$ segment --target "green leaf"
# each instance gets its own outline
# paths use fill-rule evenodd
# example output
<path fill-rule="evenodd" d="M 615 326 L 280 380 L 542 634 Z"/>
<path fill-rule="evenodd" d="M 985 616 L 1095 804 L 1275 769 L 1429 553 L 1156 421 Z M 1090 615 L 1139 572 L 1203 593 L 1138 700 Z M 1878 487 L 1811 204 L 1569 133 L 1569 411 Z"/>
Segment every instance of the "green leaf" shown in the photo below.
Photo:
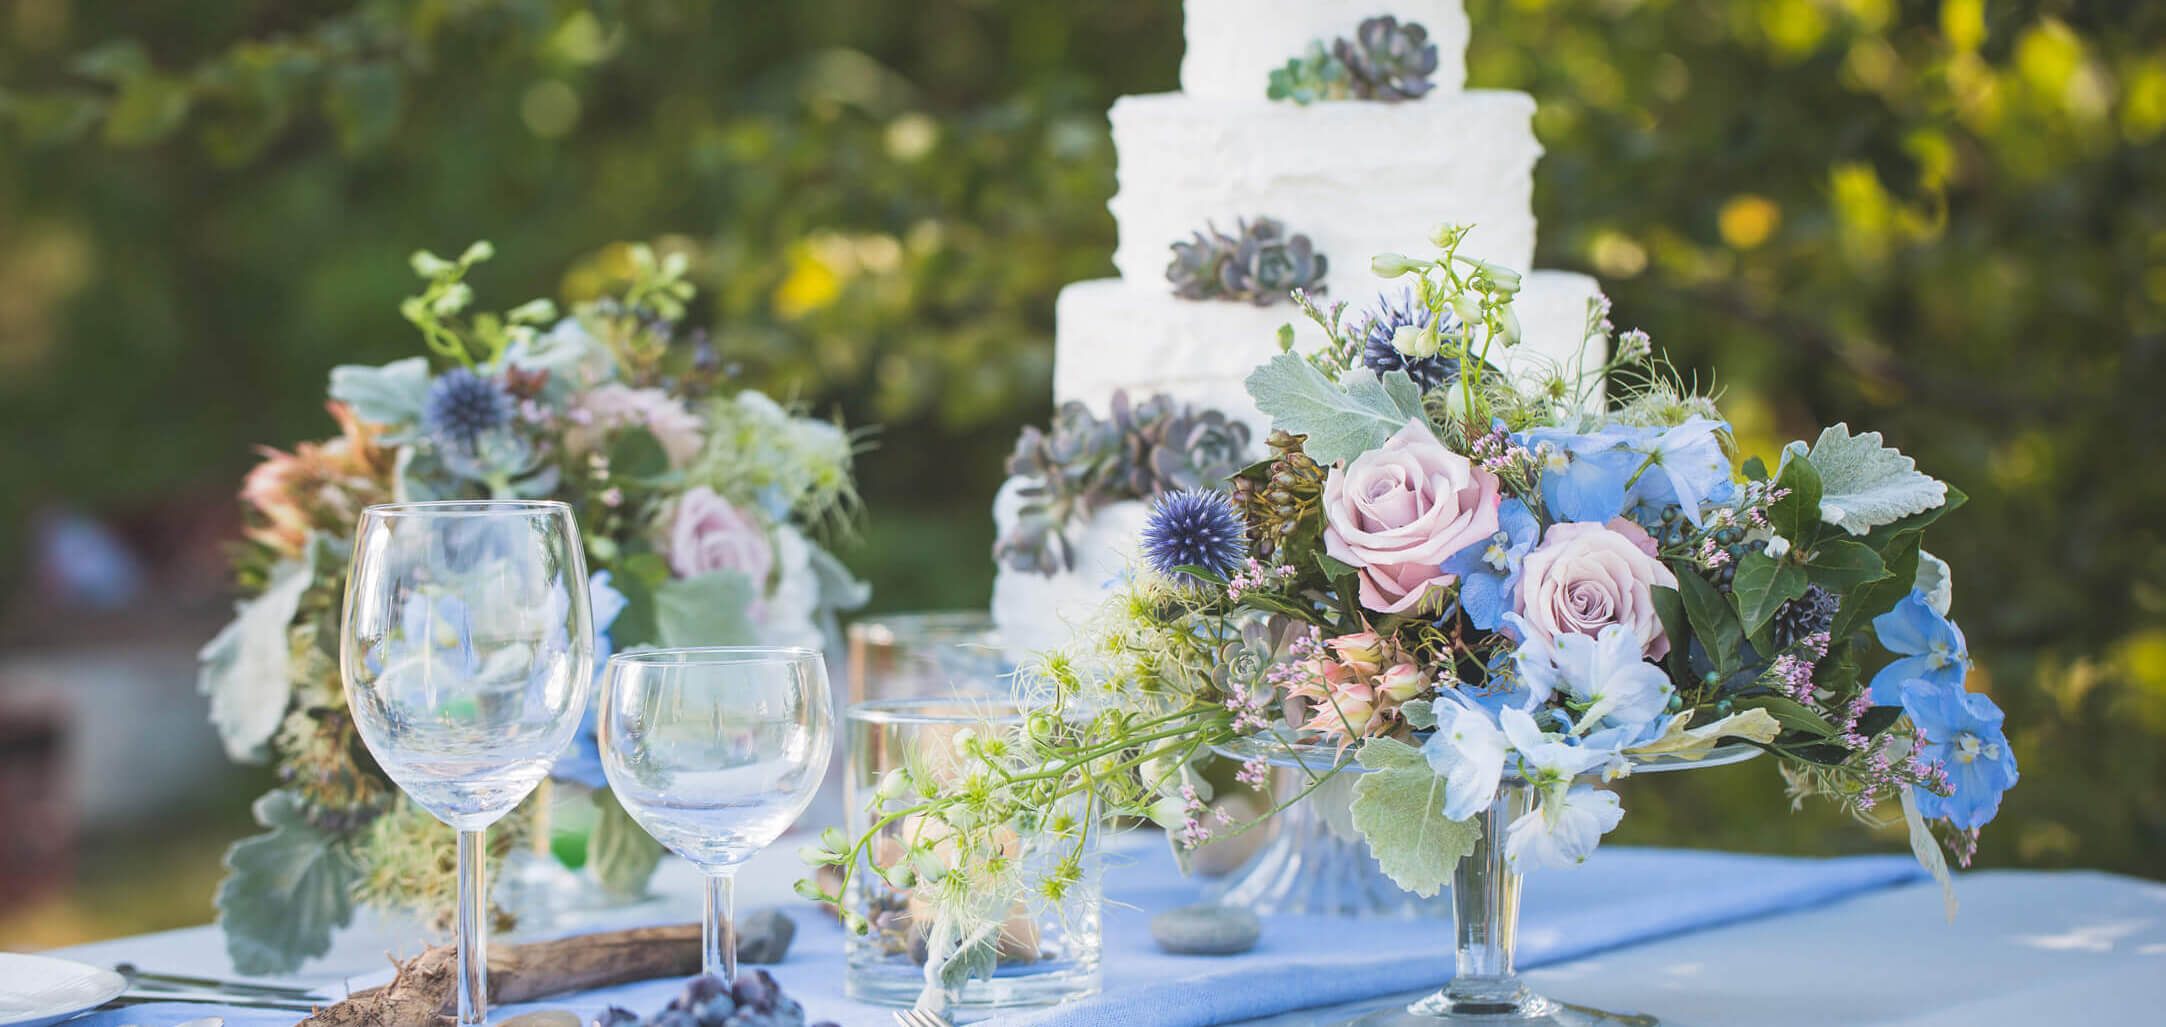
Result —
<path fill-rule="evenodd" d="M 181 82 L 154 74 L 141 74 L 124 79 L 107 112 L 104 133 L 107 142 L 116 146 L 148 145 L 162 140 L 180 126 L 186 117 L 193 98 L 191 90 Z"/>
<path fill-rule="evenodd" d="M 329 397 L 348 406 L 357 417 L 366 422 L 395 429 L 411 429 L 420 423 L 430 381 L 429 365 L 426 358 L 416 356 L 375 367 L 360 365 L 344 365 L 333 368 L 330 374 Z M 399 441 L 399 437 L 387 437 L 387 441 Z"/>
<path fill-rule="evenodd" d="M 1777 487 L 1788 491 L 1785 496 L 1768 507 L 1768 517 L 1774 530 L 1794 544 L 1807 544 L 1819 526 L 1822 485 L 1817 470 L 1805 456 L 1804 443 L 1794 442 L 1785 448 L 1777 474 Z"/>
<path fill-rule="evenodd" d="M 1272 416 L 1274 428 L 1308 436 L 1303 450 L 1314 460 L 1327 466 L 1376 448 L 1415 419 L 1426 423 L 1419 389 L 1403 371 L 1393 371 L 1380 380 L 1366 367 L 1350 369 L 1337 384 L 1299 355 L 1280 354 L 1249 374 L 1245 385 L 1260 410 Z"/>
<path fill-rule="evenodd" d="M 1876 736 L 1890 728 L 1905 713 L 1901 706 L 1874 706 L 1869 708 L 1859 718 L 1856 729 L 1859 734 L 1868 738 Z"/>
<path fill-rule="evenodd" d="M 1652 600 L 1670 643 L 1669 661 L 1672 679 L 1680 682 L 1689 679 L 1689 647 L 1691 635 L 1689 619 L 1679 590 L 1655 585 L 1652 590 Z"/>
<path fill-rule="evenodd" d="M 1835 727 L 1813 710 L 1789 698 L 1772 693 L 1734 701 L 1736 706 L 1746 709 L 1764 709 L 1787 730 L 1796 731 L 1820 737 L 1833 737 L 1838 733 Z"/>
<path fill-rule="evenodd" d="M 350 924 L 353 910 L 352 892 L 361 871 L 342 841 L 308 822 L 300 798 L 288 791 L 273 791 L 259 798 L 253 808 L 256 820 L 270 831 L 235 843 L 224 859 L 229 873 L 216 895 L 220 923 L 235 970 L 248 976 L 290 973 L 306 960 L 328 953 L 333 929 Z"/>
<path fill-rule="evenodd" d="M 1748 551 L 1739 559 L 1733 580 L 1733 594 L 1746 635 L 1756 634 L 1785 603 L 1803 596 L 1809 586 L 1806 573 L 1795 565 L 1769 557 L 1764 552 Z"/>
<path fill-rule="evenodd" d="M 390 137 L 400 119 L 404 85 L 398 70 L 389 63 L 379 61 L 338 66 L 329 76 L 323 101 L 323 113 L 336 129 L 342 150 L 350 154 L 372 148 Z"/>
<path fill-rule="evenodd" d="M 1393 739 L 1377 737 L 1362 745 L 1357 757 L 1367 771 L 1356 783 L 1350 811 L 1353 824 L 1365 837 L 1379 865 L 1394 882 L 1422 897 L 1432 897 L 1448 882 L 1458 861 L 1472 851 L 1479 840 L 1480 829 L 1473 821 L 1455 822 L 1443 817 L 1445 780 L 1432 771 L 1418 749 Z"/>
<path fill-rule="evenodd" d="M 1743 630 L 1732 607 L 1713 586 L 1688 566 L 1677 575 L 1680 585 L 1679 591 L 1692 629 L 1716 667 L 1726 675 L 1738 668 L 1739 648 L 1743 640 Z"/>
<path fill-rule="evenodd" d="M 1882 555 L 1888 576 L 1862 585 L 1843 595 L 1836 617 L 1831 627 L 1831 638 L 1838 640 L 1847 638 L 1864 623 L 1891 609 L 1908 594 L 1916 578 L 1920 562 L 1919 534 L 1906 533 L 1899 536 Z"/>
<path fill-rule="evenodd" d="M 1884 446 L 1879 432 L 1867 432 L 1852 436 L 1844 422 L 1825 428 L 1805 457 L 1821 477 L 1820 519 L 1855 535 L 1942 506 L 1948 493 L 1946 485 L 1916 470 L 1915 461 L 1894 448 Z"/>
<path fill-rule="evenodd" d="M 1764 462 L 1759 456 L 1748 457 L 1743 463 L 1742 470 L 1747 479 L 1753 481 L 1765 481 L 1768 475 Z"/>
<path fill-rule="evenodd" d="M 712 571 L 695 577 L 669 580 L 654 590 L 657 642 L 664 647 L 739 645 L 757 642 L 757 634 L 747 612 L 756 592 L 744 574 L 735 570 Z"/>
<path fill-rule="evenodd" d="M 1835 540 L 1819 543 L 1805 559 L 1805 572 L 1813 582 L 1833 592 L 1842 593 L 1861 585 L 1887 577 L 1887 570 L 1879 555 L 1864 543 L 1848 540 Z"/>
<path fill-rule="evenodd" d="M 604 890 L 617 898 L 634 899 L 646 896 L 648 882 L 664 854 L 662 846 L 634 821 L 607 788 L 592 793 L 597 809 L 596 823 L 589 836 L 587 858 Z"/>
<path fill-rule="evenodd" d="M 670 467 L 667 452 L 653 432 L 643 425 L 633 425 L 617 432 L 608 453 L 609 468 L 612 475 L 635 480 L 647 480 L 668 473 Z"/>

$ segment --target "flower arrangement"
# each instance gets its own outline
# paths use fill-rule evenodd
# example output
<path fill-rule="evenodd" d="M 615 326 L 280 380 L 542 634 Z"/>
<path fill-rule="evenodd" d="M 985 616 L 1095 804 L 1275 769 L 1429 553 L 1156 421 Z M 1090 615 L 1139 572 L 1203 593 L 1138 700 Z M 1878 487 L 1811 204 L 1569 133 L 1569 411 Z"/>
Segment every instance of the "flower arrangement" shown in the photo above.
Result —
<path fill-rule="evenodd" d="M 1949 568 L 1920 547 L 1924 530 L 1965 498 L 1871 434 L 1837 425 L 1784 449 L 1777 466 L 1733 461 L 1731 437 L 1710 399 L 1676 383 L 1640 332 L 1617 335 L 1597 302 L 1586 329 L 1610 356 L 1597 367 L 1547 367 L 1508 376 L 1497 368 L 1518 338 L 1516 272 L 1460 254 L 1465 228 L 1443 227 L 1436 259 L 1378 256 L 1373 270 L 1411 285 L 1357 323 L 1302 300 L 1329 338 L 1316 353 L 1282 352 L 1248 377 L 1249 393 L 1273 422 L 1269 457 L 1238 472 L 1225 491 L 1184 491 L 1160 497 L 1143 533 L 1144 563 L 1068 647 L 1042 656 L 1027 677 L 1043 708 L 1020 728 L 982 731 L 957 749 L 968 771 L 882 783 L 889 815 L 926 825 L 942 856 L 830 835 L 807 856 L 843 872 L 932 874 L 949 938 L 973 938 L 970 911 L 983 890 L 1014 885 L 997 855 L 1014 837 L 1076 839 L 1126 816 L 1161 823 L 1178 855 L 1249 826 L 1206 815 L 1213 780 L 1198 769 L 1218 751 L 1298 754 L 1311 769 L 1306 790 L 1359 765 L 1350 817 L 1385 871 L 1409 891 L 1432 896 L 1477 841 L 1477 822 L 1507 782 L 1533 790 L 1534 805 L 1502 828 L 1513 867 L 1570 866 L 1586 859 L 1624 814 L 1616 793 L 1601 787 L 1648 761 L 1705 759 L 1720 746 L 1750 746 L 1774 757 L 1794 796 L 1826 798 L 1867 819 L 1899 804 L 1920 858 L 1946 884 L 1943 844 L 1962 861 L 2018 774 L 1993 701 L 1963 690 L 1969 656 L 1949 613 Z M 1026 883 L 1042 899 L 1055 899 L 1080 868 L 1057 864 Z M 1261 754 L 1234 775 L 1240 787 L 1263 787 Z"/>
<path fill-rule="evenodd" d="M 358 903 L 436 915 L 452 908 L 451 831 L 402 798 L 359 741 L 348 715 L 337 659 L 343 583 L 357 513 L 371 502 L 506 497 L 559 499 L 573 506 L 583 533 L 600 657 L 616 646 L 757 643 L 821 645 L 838 611 L 862 603 L 867 592 L 816 539 L 847 529 L 858 510 L 851 469 L 857 442 L 849 432 L 733 383 L 702 332 L 679 332 L 692 294 L 683 258 L 632 246 L 630 284 L 621 294 L 579 304 L 561 318 L 552 302 L 538 299 L 503 313 L 475 313 L 467 274 L 493 251 L 479 242 L 454 261 L 418 252 L 411 265 L 425 285 L 400 311 L 420 332 L 428 353 L 378 367 L 342 366 L 331 372 L 329 410 L 342 434 L 286 452 L 266 448 L 241 489 L 246 535 L 234 561 L 244 598 L 233 622 L 202 650 L 201 685 L 229 756 L 274 765 L 280 785 L 256 803 L 266 833 L 236 844 L 217 903 L 235 965 L 244 973 L 281 972 L 323 951 Z M 612 802 L 599 769 L 591 717 L 554 776 L 590 788 L 600 808 L 583 856 L 608 889 L 637 894 L 661 852 Z M 490 832 L 494 857 L 522 844 L 534 823 L 529 803 Z"/>

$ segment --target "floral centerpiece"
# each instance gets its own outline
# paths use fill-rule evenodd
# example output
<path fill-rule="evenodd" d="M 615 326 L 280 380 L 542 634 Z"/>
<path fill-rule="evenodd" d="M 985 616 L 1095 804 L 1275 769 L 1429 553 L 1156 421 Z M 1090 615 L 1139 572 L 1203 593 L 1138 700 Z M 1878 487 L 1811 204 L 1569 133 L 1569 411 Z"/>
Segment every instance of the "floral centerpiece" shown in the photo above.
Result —
<path fill-rule="evenodd" d="M 692 295 L 684 258 L 630 247 L 630 284 L 621 294 L 579 304 L 561 318 L 553 302 L 539 299 L 503 313 L 475 313 L 467 274 L 493 251 L 479 242 L 454 261 L 418 252 L 411 265 L 426 287 L 400 306 L 428 352 L 379 367 L 341 366 L 331 373 L 328 408 L 342 434 L 286 452 L 268 449 L 241 489 L 246 529 L 234 563 L 243 598 L 233 622 L 202 650 L 201 685 L 227 752 L 237 760 L 272 763 L 281 783 L 255 805 L 265 833 L 236 844 L 217 900 L 232 959 L 243 973 L 280 972 L 327 950 L 332 930 L 349 922 L 356 903 L 436 915 L 452 908 L 451 830 L 406 801 L 370 757 L 348 717 L 338 663 L 340 605 L 356 515 L 369 503 L 464 498 L 554 498 L 572 505 L 584 536 L 600 655 L 619 647 L 757 642 L 819 646 L 830 633 L 835 612 L 862 603 L 867 592 L 816 539 L 846 527 L 856 512 L 852 434 L 735 384 L 702 333 L 679 331 Z M 661 852 L 613 803 L 600 773 L 591 716 L 554 776 L 590 789 L 599 810 L 581 857 L 609 889 L 637 894 Z M 534 823 L 533 800 L 490 833 L 494 857 L 522 844 Z"/>
<path fill-rule="evenodd" d="M 1225 484 L 1160 497 L 1141 538 L 1145 562 L 1069 647 L 1043 655 L 1029 676 L 1043 709 L 1016 729 L 982 731 L 957 745 L 975 771 L 884 781 L 885 816 L 926 825 L 924 845 L 873 852 L 865 840 L 830 835 L 806 855 L 814 862 L 914 882 L 951 942 L 983 935 L 971 918 L 989 892 L 1057 897 L 1081 869 L 1062 864 L 1028 875 L 1001 855 L 1016 837 L 1081 838 L 1127 816 L 1161 823 L 1178 854 L 1251 825 L 1206 815 L 1212 787 L 1197 767 L 1216 752 L 1242 753 L 1241 785 L 1261 788 L 1274 753 L 1307 768 L 1311 790 L 1338 773 L 1360 773 L 1350 815 L 1384 870 L 1405 889 L 1432 896 L 1484 842 L 1505 872 L 1583 862 L 1624 813 L 1608 783 L 1649 765 L 1732 758 L 1745 746 L 1773 758 L 1795 796 L 1826 798 L 1865 818 L 1899 806 L 1920 859 L 1946 883 L 1943 843 L 1963 860 L 2018 774 L 1993 701 L 1963 689 L 1969 656 L 1949 613 L 1949 568 L 1922 548 L 1924 530 L 1965 498 L 1871 434 L 1837 425 L 1784 449 L 1776 466 L 1734 458 L 1731 436 L 1711 400 L 1677 383 L 1638 331 L 1617 336 L 1597 302 L 1587 328 L 1611 356 L 1600 366 L 1500 371 L 1518 336 L 1515 272 L 1460 254 L 1464 228 L 1443 228 L 1436 259 L 1378 256 L 1375 272 L 1411 283 L 1405 298 L 1349 331 L 1342 305 L 1326 311 L 1297 296 L 1328 337 L 1318 352 L 1277 355 L 1246 381 L 1256 405 L 1273 420 L 1269 455 Z"/>

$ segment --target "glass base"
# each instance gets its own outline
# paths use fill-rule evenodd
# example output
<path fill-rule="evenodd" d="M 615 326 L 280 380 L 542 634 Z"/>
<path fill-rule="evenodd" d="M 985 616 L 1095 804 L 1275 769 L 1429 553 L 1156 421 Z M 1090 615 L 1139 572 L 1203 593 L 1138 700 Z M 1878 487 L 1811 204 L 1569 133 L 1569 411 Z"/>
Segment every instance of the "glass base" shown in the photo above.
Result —
<path fill-rule="evenodd" d="M 951 995 L 949 1009 L 986 1010 L 1050 1005 L 1098 993 L 1102 984 L 1099 968 L 1095 962 L 1088 965 L 1035 964 L 1026 968 L 996 970 L 991 979 L 973 979 Z M 850 963 L 844 976 L 845 996 L 861 1002 L 907 1008 L 917 1003 L 925 988 L 923 968 L 903 960 L 886 963 Z"/>
<path fill-rule="evenodd" d="M 1333 827 L 1332 817 L 1346 818 L 1356 774 L 1342 774 L 1328 781 L 1310 796 L 1276 813 L 1272 839 L 1240 869 L 1206 891 L 1207 901 L 1244 908 L 1262 915 L 1328 916 L 1397 919 L 1442 918 L 1452 915 L 1447 891 L 1426 900 L 1400 888 L 1381 870 L 1362 837 L 1347 824 L 1343 831 Z M 1297 792 L 1301 782 L 1291 782 Z"/>
<path fill-rule="evenodd" d="M 1610 1012 L 1558 1002 L 1528 992 L 1518 985 L 1516 997 L 1494 1000 L 1481 997 L 1449 997 L 1450 988 L 1409 1005 L 1382 1009 L 1343 1022 L 1338 1027 L 1430 1027 L 1437 1025 L 1487 1025 L 1493 1027 L 1536 1025 L 1543 1027 L 1657 1027 L 1658 1018 L 1646 1014 Z"/>

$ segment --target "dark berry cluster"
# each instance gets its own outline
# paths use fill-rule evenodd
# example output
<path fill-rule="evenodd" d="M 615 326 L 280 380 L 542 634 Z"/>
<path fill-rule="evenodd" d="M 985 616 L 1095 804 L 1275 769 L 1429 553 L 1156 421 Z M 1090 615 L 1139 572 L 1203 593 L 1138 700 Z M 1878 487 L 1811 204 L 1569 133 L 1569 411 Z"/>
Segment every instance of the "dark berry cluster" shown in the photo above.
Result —
<path fill-rule="evenodd" d="M 805 1012 L 800 1004 L 786 995 L 767 971 L 756 970 L 740 976 L 733 987 L 726 987 L 715 976 L 701 976 L 691 981 L 684 992 L 654 1016 L 646 1018 L 613 1006 L 595 1021 L 595 1027 L 806 1027 Z M 830 1021 L 812 1027 L 837 1027 Z"/>

